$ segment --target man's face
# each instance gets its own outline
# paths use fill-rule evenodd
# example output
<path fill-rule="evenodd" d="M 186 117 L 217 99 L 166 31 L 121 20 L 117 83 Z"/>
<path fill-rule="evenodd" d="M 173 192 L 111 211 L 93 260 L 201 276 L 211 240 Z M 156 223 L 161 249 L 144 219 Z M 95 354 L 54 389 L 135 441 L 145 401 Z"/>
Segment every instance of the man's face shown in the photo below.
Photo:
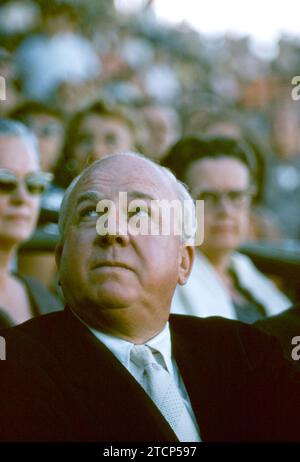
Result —
<path fill-rule="evenodd" d="M 0 171 L 13 176 L 17 179 L 17 186 L 13 191 L 8 192 L 6 186 L 6 182 L 2 180 L 0 186 L 0 238 L 3 245 L 6 241 L 9 245 L 17 244 L 23 240 L 28 239 L 33 231 L 38 216 L 40 200 L 40 196 L 30 194 L 25 186 L 24 181 L 27 176 L 36 172 L 39 170 L 38 162 L 34 154 L 27 145 L 21 138 L 13 136 L 0 136 Z"/>
<path fill-rule="evenodd" d="M 190 168 L 187 177 L 187 181 L 195 198 L 204 200 L 204 241 L 201 247 L 204 253 L 211 254 L 232 251 L 239 247 L 242 241 L 246 237 L 248 228 L 248 218 L 250 201 L 249 196 L 250 182 L 249 173 L 245 165 L 238 160 L 228 157 L 214 159 L 204 159 L 194 162 Z"/>
<path fill-rule="evenodd" d="M 96 224 L 99 217 L 96 211 L 97 202 L 102 199 L 113 201 L 118 209 L 119 192 L 127 192 L 128 203 L 140 197 L 150 206 L 150 200 L 161 199 L 178 199 L 168 178 L 144 160 L 124 155 L 109 158 L 88 170 L 77 185 L 72 197 L 70 215 L 67 222 L 64 240 L 57 250 L 60 280 L 67 301 L 78 314 L 92 325 L 97 326 L 99 317 L 109 322 L 115 322 L 124 317 L 130 322 L 150 323 L 155 319 L 160 323 L 165 323 L 168 318 L 171 301 L 177 282 L 184 283 L 189 273 L 191 261 L 190 254 L 191 250 L 183 245 L 179 236 L 151 235 L 132 235 L 129 230 L 126 236 L 121 234 L 103 236 L 97 235 Z"/>

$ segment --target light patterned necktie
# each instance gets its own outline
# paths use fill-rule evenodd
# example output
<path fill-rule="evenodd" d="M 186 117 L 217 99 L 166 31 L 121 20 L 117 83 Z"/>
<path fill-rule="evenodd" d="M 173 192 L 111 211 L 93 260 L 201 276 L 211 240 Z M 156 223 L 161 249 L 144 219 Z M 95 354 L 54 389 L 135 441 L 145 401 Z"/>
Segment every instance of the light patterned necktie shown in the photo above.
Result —
<path fill-rule="evenodd" d="M 177 386 L 168 371 L 158 364 L 155 359 L 150 348 L 144 345 L 135 345 L 131 350 L 131 359 L 137 366 L 143 370 L 143 374 L 140 383 L 146 392 L 154 402 L 181 442 L 191 442 L 200 441 L 199 436 L 192 421 L 192 419 L 184 403 Z"/>

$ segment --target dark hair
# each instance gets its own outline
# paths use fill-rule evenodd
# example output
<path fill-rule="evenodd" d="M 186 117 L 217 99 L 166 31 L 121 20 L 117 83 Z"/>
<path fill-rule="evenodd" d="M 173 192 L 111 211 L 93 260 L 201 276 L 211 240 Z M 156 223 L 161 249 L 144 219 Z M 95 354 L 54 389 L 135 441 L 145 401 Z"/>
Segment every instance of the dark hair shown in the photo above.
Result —
<path fill-rule="evenodd" d="M 43 18 L 51 17 L 55 17 L 63 15 L 67 17 L 71 20 L 76 21 L 80 18 L 80 14 L 82 11 L 82 7 L 79 2 L 75 2 L 78 4 L 76 6 L 71 4 L 71 2 L 63 0 L 54 0 L 50 1 L 42 0 L 35 0 L 40 6 Z"/>
<path fill-rule="evenodd" d="M 101 101 L 98 101 L 76 113 L 69 122 L 66 130 L 63 148 L 61 157 L 56 169 L 55 178 L 55 183 L 62 187 L 66 188 L 78 173 L 74 161 L 74 153 L 78 140 L 77 134 L 78 135 L 80 126 L 86 117 L 94 114 L 100 116 L 116 118 L 125 123 L 134 135 L 134 125 L 129 116 L 121 110 L 117 108 L 110 107 Z"/>
<path fill-rule="evenodd" d="M 15 108 L 9 113 L 9 117 L 13 118 L 13 119 L 21 121 L 25 123 L 27 122 L 27 116 L 30 114 L 43 114 L 51 116 L 63 121 L 63 116 L 62 112 L 58 109 L 33 100 L 28 100 Z"/>
<path fill-rule="evenodd" d="M 215 159 L 223 157 L 230 157 L 241 161 L 249 170 L 252 181 L 256 182 L 256 161 L 251 149 L 243 140 L 237 140 L 233 138 L 222 136 L 210 136 L 204 137 L 188 136 L 181 139 L 171 147 L 162 163 L 166 167 L 170 168 L 180 181 L 185 182 L 188 169 L 193 162 L 206 158 Z"/>

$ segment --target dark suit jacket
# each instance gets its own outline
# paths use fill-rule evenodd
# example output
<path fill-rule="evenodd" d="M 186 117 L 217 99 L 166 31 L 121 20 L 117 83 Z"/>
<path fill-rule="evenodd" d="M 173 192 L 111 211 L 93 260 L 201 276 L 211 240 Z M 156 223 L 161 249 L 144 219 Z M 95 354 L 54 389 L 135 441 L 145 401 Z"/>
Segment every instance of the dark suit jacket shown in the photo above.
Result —
<path fill-rule="evenodd" d="M 6 339 L 6 361 L 0 361 L 0 441 L 150 441 L 155 442 L 176 441 L 176 437 L 167 423 L 144 391 L 130 374 L 103 344 L 87 330 L 68 309 L 64 311 L 41 316 L 1 333 Z M 239 441 L 300 440 L 298 420 L 300 413 L 300 383 L 298 371 L 288 371 L 289 365 L 282 358 L 276 342 L 250 326 L 220 318 L 205 319 L 174 315 L 170 319 L 173 351 L 188 392 L 204 441 Z"/>
<path fill-rule="evenodd" d="M 293 361 L 294 365 L 300 367 L 300 361 L 294 361 L 291 354 L 294 347 L 292 344 L 293 337 L 300 336 L 300 304 L 299 304 L 283 312 L 278 315 L 263 319 L 264 320 L 257 321 L 254 325 L 258 328 L 271 335 L 275 337 L 279 340 L 286 357 L 290 360 Z"/>

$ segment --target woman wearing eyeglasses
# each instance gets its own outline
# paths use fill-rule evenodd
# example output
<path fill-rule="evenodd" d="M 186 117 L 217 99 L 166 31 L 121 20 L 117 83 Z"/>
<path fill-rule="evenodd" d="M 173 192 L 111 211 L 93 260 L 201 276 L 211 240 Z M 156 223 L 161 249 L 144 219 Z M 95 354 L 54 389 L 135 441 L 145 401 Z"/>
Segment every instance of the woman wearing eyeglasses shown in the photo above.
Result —
<path fill-rule="evenodd" d="M 21 323 L 36 315 L 61 308 L 61 302 L 35 280 L 18 274 L 11 271 L 18 246 L 30 237 L 34 230 L 38 216 L 41 196 L 51 179 L 49 175 L 40 171 L 34 136 L 22 124 L 6 119 L 0 119 L 0 327 L 7 327 Z"/>
<path fill-rule="evenodd" d="M 251 200 L 255 192 L 255 170 L 254 157 L 246 144 L 227 137 L 217 137 L 203 138 L 189 137 L 179 141 L 171 150 L 165 161 L 165 165 L 173 170 L 177 176 L 189 186 L 192 195 L 195 199 L 204 201 L 204 241 L 197 250 L 194 266 L 190 277 L 186 285 L 178 287 L 173 300 L 172 312 L 200 316 L 220 316 L 252 323 L 267 316 L 279 313 L 291 305 L 290 300 L 268 279 L 255 267 L 249 258 L 241 254 L 237 250 L 249 234 L 249 220 L 251 209 Z"/>

